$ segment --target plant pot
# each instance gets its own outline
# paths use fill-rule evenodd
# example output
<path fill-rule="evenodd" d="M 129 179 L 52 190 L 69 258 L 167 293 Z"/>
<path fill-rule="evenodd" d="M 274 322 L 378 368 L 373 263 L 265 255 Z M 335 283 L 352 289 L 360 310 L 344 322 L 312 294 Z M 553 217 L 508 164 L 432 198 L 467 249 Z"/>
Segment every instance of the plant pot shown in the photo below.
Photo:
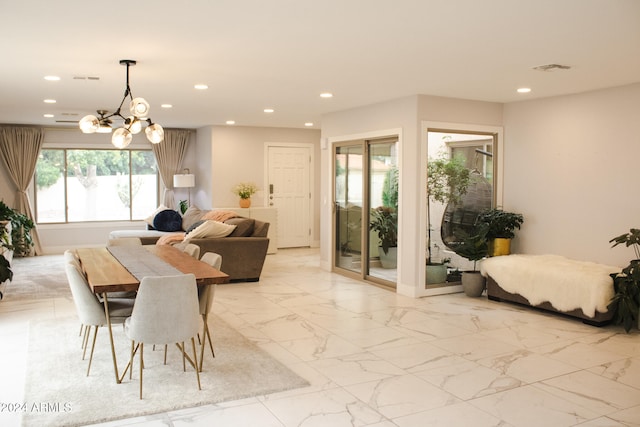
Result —
<path fill-rule="evenodd" d="M 509 255 L 510 251 L 511 239 L 503 238 L 496 238 L 490 242 L 489 254 L 492 256 L 496 256 Z"/>
<path fill-rule="evenodd" d="M 246 199 L 241 198 L 239 202 L 239 206 L 242 208 L 249 208 L 251 205 L 251 200 L 250 198 L 246 198 Z"/>
<path fill-rule="evenodd" d="M 464 292 L 467 296 L 472 297 L 480 297 L 484 291 L 486 284 L 486 279 L 481 275 L 479 271 L 464 271 L 462 274 L 462 284 Z"/>
<path fill-rule="evenodd" d="M 426 284 L 435 284 L 442 283 L 446 282 L 447 278 L 447 268 L 446 264 L 426 264 Z"/>
<path fill-rule="evenodd" d="M 397 268 L 397 247 L 389 247 L 386 254 L 381 246 L 379 246 L 379 256 L 382 268 L 391 269 Z"/>

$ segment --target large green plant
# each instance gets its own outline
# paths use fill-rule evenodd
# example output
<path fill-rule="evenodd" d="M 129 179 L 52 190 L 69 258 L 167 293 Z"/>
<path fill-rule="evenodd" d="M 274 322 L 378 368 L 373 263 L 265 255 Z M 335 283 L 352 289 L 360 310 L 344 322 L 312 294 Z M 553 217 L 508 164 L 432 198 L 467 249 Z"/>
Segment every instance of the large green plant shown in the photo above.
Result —
<path fill-rule="evenodd" d="M 380 240 L 380 245 L 386 255 L 390 247 L 397 247 L 397 222 L 398 224 L 397 212 L 393 207 L 380 206 L 371 210 L 370 219 L 370 229 L 377 232 Z"/>
<path fill-rule="evenodd" d="M 8 248 L 14 251 L 14 256 L 26 256 L 30 255 L 32 246 L 34 245 L 30 232 L 34 227 L 33 221 L 25 215 L 9 207 L 2 201 L 0 201 L 0 220 L 5 220 L 10 221 L 12 226 L 11 237 L 12 243 Z"/>
<path fill-rule="evenodd" d="M 428 203 L 427 215 L 428 225 L 428 257 L 427 264 L 432 264 L 431 217 L 431 202 L 439 202 L 445 204 L 449 203 L 456 204 L 462 200 L 462 196 L 466 193 L 471 181 L 470 170 L 466 167 L 464 157 L 458 157 L 450 158 L 446 155 L 435 159 L 429 159 L 427 166 L 427 181 Z"/>
<path fill-rule="evenodd" d="M 611 274 L 614 284 L 614 295 L 607 309 L 614 311 L 614 322 L 623 326 L 627 333 L 634 326 L 638 327 L 638 319 L 640 308 L 640 229 L 631 228 L 629 232 L 616 237 L 610 240 L 609 243 L 613 243 L 612 247 L 623 244 L 627 247 L 632 247 L 636 258 L 630 261 L 629 265 L 622 269 L 620 273 Z"/>
<path fill-rule="evenodd" d="M 9 244 L 9 238 L 7 229 L 4 226 L 0 225 L 0 284 L 8 280 L 12 280 L 13 276 L 9 261 L 3 256 L 2 257 L 3 247 L 10 251 L 11 247 Z M 3 295 L 0 291 L 0 299 L 2 299 Z"/>
<path fill-rule="evenodd" d="M 486 236 L 487 240 L 492 240 L 498 238 L 504 238 L 511 239 L 515 237 L 515 230 L 520 228 L 523 221 L 523 214 L 507 212 L 501 209 L 490 209 L 480 213 L 477 219 L 478 224 L 486 226 Z"/>
<path fill-rule="evenodd" d="M 382 195 L 382 200 L 383 206 L 391 207 L 395 209 L 397 213 L 398 207 L 398 199 L 399 185 L 398 181 L 399 171 L 397 167 L 393 166 L 386 172 L 385 177 L 383 184 Z"/>
<path fill-rule="evenodd" d="M 477 262 L 488 256 L 488 244 L 486 236 L 486 227 L 478 226 L 475 234 L 463 236 L 462 240 L 455 248 L 455 253 L 473 262 L 473 271 L 476 271 Z"/>

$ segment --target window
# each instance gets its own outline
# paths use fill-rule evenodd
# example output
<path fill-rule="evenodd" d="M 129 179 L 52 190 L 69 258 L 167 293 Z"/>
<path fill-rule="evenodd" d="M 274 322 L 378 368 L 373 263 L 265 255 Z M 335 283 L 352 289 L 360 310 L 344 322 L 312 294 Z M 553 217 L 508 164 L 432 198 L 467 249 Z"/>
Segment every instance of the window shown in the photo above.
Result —
<path fill-rule="evenodd" d="M 153 152 L 148 150 L 42 149 L 36 167 L 36 221 L 40 224 L 143 219 L 156 208 L 158 200 L 158 172 Z"/>

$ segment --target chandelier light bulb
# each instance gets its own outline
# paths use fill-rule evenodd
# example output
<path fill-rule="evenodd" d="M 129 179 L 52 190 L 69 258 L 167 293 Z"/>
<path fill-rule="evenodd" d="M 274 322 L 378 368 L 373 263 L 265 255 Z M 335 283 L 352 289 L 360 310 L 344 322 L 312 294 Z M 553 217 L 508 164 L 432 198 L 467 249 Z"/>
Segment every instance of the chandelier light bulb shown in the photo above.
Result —
<path fill-rule="evenodd" d="M 96 116 L 92 115 L 87 115 L 81 119 L 79 123 L 79 127 L 83 133 L 94 133 L 98 130 L 99 126 L 99 122 Z"/>
<path fill-rule="evenodd" d="M 125 125 L 132 134 L 139 134 L 142 129 L 142 122 L 135 117 L 133 116 L 129 116 L 125 121 Z"/>
<path fill-rule="evenodd" d="M 132 95 L 129 82 L 129 67 L 136 65 L 136 61 L 129 59 L 121 59 L 120 64 L 126 67 L 126 89 L 120 105 L 111 113 L 105 109 L 101 109 L 97 110 L 98 116 L 88 115 L 82 118 L 78 123 L 79 127 L 83 133 L 113 133 L 112 138 L 112 144 L 117 148 L 122 149 L 128 146 L 132 142 L 133 134 L 139 134 L 142 130 L 143 126 L 146 126 L 145 133 L 148 140 L 154 144 L 158 144 L 164 140 L 164 131 L 161 125 L 153 123 L 149 115 L 150 105 L 145 99 L 140 97 L 134 98 Z M 121 113 L 121 109 L 125 104 L 126 98 L 130 99 L 129 106 L 131 116 L 126 117 Z M 121 127 L 113 132 L 113 120 L 121 120 L 124 122 Z M 162 107 L 171 107 L 168 103 Z"/>
<path fill-rule="evenodd" d="M 131 143 L 132 139 L 132 135 L 130 131 L 125 128 L 119 128 L 112 134 L 112 143 L 116 148 L 121 149 L 125 148 Z"/>
<path fill-rule="evenodd" d="M 163 127 L 156 123 L 157 124 L 152 124 L 147 127 L 145 131 L 147 138 L 151 143 L 156 144 L 161 143 L 164 139 L 164 132 Z"/>
<path fill-rule="evenodd" d="M 138 97 L 133 99 L 130 104 L 130 111 L 135 117 L 142 118 L 146 118 L 148 115 L 150 107 L 147 101 L 143 98 Z"/>

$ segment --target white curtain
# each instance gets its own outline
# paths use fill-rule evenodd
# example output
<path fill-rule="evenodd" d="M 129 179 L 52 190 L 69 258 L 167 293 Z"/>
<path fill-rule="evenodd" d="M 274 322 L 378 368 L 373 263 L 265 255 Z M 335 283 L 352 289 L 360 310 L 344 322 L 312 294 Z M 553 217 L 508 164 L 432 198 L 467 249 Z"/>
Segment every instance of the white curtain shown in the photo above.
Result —
<path fill-rule="evenodd" d="M 164 141 L 158 144 L 152 144 L 153 150 L 162 180 L 165 187 L 162 204 L 171 209 L 176 209 L 176 204 L 174 199 L 173 184 L 173 175 L 179 172 L 183 161 L 191 131 L 187 130 L 181 130 L 167 129 L 164 133 Z"/>
<path fill-rule="evenodd" d="M 0 155 L 13 182 L 17 188 L 14 208 L 19 212 L 24 214 L 35 222 L 31 206 L 30 200 L 26 191 L 34 175 L 36 164 L 44 136 L 44 132 L 41 128 L 23 127 L 2 127 L 0 130 Z M 32 239 L 34 243 L 34 251 L 36 255 L 40 255 L 42 251 L 36 226 L 31 231 Z"/>

